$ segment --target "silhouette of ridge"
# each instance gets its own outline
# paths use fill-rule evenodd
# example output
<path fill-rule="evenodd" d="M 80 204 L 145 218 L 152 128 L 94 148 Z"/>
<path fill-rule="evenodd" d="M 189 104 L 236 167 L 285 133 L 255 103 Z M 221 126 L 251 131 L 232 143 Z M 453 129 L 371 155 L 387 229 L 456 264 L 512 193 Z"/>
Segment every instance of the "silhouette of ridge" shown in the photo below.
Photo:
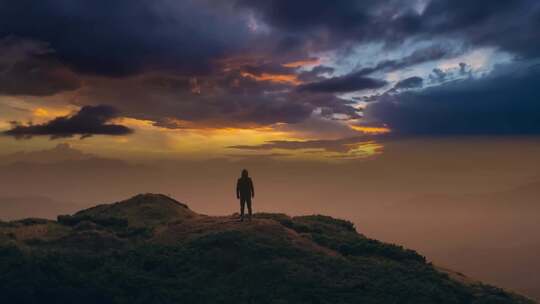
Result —
<path fill-rule="evenodd" d="M 139 194 L 129 199 L 111 204 L 103 204 L 68 215 L 58 216 L 58 221 L 31 219 L 0 223 L 0 303 L 29 303 L 43 302 L 70 303 L 321 303 L 535 303 L 525 297 L 470 279 L 461 274 L 434 266 L 415 251 L 369 238 L 357 232 L 352 222 L 321 215 L 299 216 L 291 217 L 284 214 L 256 213 L 251 222 L 239 222 L 235 216 L 209 216 L 196 213 L 185 204 L 162 194 Z"/>

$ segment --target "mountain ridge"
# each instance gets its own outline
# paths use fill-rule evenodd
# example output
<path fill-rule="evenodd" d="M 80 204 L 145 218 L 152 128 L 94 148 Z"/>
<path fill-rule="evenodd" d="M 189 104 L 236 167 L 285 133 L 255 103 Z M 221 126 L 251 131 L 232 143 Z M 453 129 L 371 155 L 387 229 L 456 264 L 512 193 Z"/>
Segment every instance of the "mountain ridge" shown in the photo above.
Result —
<path fill-rule="evenodd" d="M 524 297 L 471 280 L 458 273 L 436 267 L 427 262 L 426 258 L 409 249 L 371 239 L 357 232 L 352 222 L 319 215 L 289 217 L 285 214 L 257 213 L 251 222 L 239 222 L 235 216 L 209 216 L 196 213 L 183 203 L 161 194 L 140 194 L 127 200 L 111 204 L 103 204 L 77 212 L 72 215 L 59 216 L 57 221 L 30 219 L 0 223 L 0 252 L 4 257 L 0 263 L 0 300 L 4 297 L 23 303 L 33 303 L 39 299 L 53 299 L 65 303 L 233 303 L 359 303 L 535 303 Z M 85 298 L 75 297 L 74 293 L 85 294 Z"/>

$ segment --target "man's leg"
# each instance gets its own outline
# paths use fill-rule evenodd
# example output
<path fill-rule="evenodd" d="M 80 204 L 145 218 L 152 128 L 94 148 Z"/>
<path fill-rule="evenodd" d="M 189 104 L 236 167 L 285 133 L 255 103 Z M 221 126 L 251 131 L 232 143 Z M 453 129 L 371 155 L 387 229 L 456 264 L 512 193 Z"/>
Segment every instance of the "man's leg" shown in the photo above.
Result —
<path fill-rule="evenodd" d="M 252 204 L 251 197 L 250 197 L 246 199 L 247 206 L 248 208 L 249 220 L 251 220 L 252 214 Z"/>
<path fill-rule="evenodd" d="M 240 212 L 241 210 L 240 215 L 241 221 L 243 221 L 244 216 L 245 200 L 242 196 L 240 199 Z"/>

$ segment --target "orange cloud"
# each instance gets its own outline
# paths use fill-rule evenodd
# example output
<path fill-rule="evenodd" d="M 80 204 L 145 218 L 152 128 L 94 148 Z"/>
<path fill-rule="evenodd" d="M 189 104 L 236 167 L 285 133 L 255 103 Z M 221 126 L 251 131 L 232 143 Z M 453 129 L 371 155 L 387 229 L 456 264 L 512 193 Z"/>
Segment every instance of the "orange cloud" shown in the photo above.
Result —
<path fill-rule="evenodd" d="M 297 75 L 293 74 L 275 74 L 263 73 L 260 75 L 255 75 L 251 73 L 246 72 L 242 72 L 241 74 L 244 78 L 245 77 L 251 78 L 258 81 L 267 81 L 279 83 L 286 83 L 296 85 L 298 85 L 302 83 L 297 77 Z"/>
<path fill-rule="evenodd" d="M 381 127 L 363 126 L 351 125 L 350 128 L 357 131 L 367 134 L 373 134 L 371 135 L 380 134 L 386 134 L 391 132 L 391 129 L 385 126 Z"/>
<path fill-rule="evenodd" d="M 42 119 L 52 119 L 57 117 L 64 116 L 68 115 L 74 111 L 73 107 L 59 108 L 48 108 L 38 107 L 33 109 L 32 110 L 32 116 L 33 118 Z"/>

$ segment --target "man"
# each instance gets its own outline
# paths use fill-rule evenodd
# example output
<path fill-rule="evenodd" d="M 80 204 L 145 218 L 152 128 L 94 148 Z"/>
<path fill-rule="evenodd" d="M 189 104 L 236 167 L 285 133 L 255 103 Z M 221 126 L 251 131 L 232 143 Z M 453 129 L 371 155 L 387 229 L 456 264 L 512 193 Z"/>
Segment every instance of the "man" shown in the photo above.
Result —
<path fill-rule="evenodd" d="M 240 221 L 244 221 L 244 210 L 246 203 L 248 208 L 249 219 L 251 222 L 252 210 L 252 198 L 254 198 L 254 188 L 252 180 L 249 176 L 247 170 L 243 169 L 240 177 L 237 182 L 236 193 L 237 197 L 240 201 L 240 205 L 241 215 Z"/>

